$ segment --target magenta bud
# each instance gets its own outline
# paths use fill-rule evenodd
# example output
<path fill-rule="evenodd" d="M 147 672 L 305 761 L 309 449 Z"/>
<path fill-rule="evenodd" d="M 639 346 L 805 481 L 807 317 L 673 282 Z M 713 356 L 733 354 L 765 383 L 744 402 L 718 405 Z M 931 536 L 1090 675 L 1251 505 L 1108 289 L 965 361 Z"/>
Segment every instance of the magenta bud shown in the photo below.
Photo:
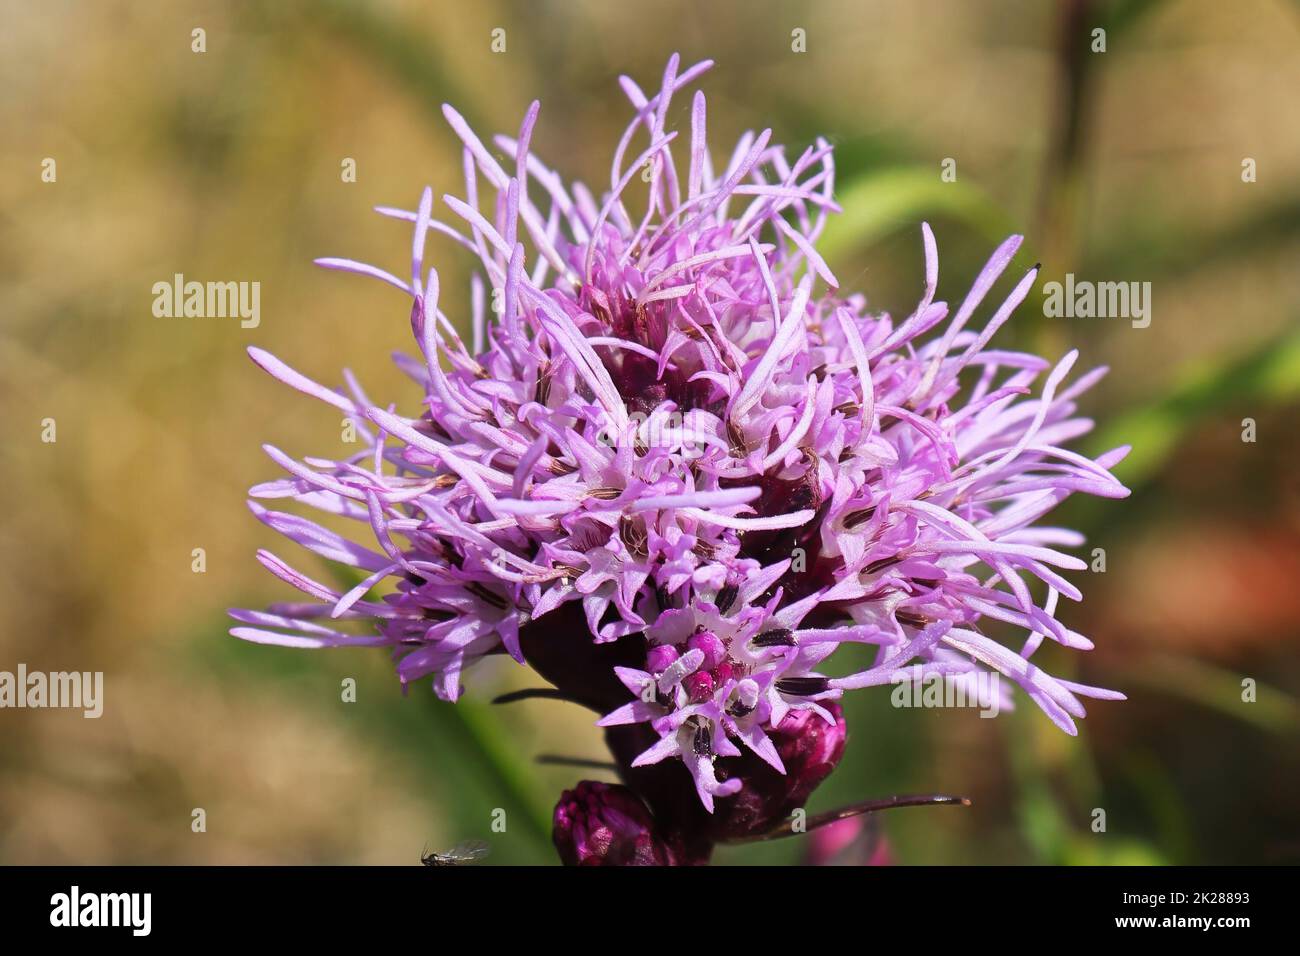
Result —
<path fill-rule="evenodd" d="M 836 767 L 844 752 L 847 730 L 838 702 L 826 701 L 821 704 L 834 716 L 835 722 L 830 724 L 812 710 L 790 711 L 777 727 L 766 730 L 787 771 L 783 776 L 769 765 L 749 755 L 725 763 L 729 775 L 741 777 L 744 785 L 740 791 L 717 802 L 710 833 L 714 839 L 736 839 L 764 834 L 805 804 L 812 792 Z"/>
<path fill-rule="evenodd" d="M 650 812 L 632 790 L 620 785 L 583 780 L 574 789 L 563 792 L 555 808 L 553 820 L 553 841 L 564 864 L 572 866 L 669 866 L 678 864 L 677 856 L 667 842 L 658 835 Z"/>
<path fill-rule="evenodd" d="M 687 642 L 688 649 L 698 649 L 704 653 L 705 659 L 702 666 L 702 670 L 713 670 L 726 660 L 727 652 L 725 644 L 711 631 L 703 630 L 692 635 Z"/>
<path fill-rule="evenodd" d="M 847 728 L 838 703 L 827 701 L 821 705 L 832 713 L 835 723 L 828 723 L 812 710 L 797 710 L 789 712 L 773 732 L 778 752 L 786 766 L 788 775 L 798 780 L 809 792 L 836 767 L 843 754 L 847 735 Z"/>
<path fill-rule="evenodd" d="M 650 648 L 647 657 L 647 669 L 652 673 L 658 675 L 680 657 L 678 650 L 673 645 L 657 645 Z"/>
<path fill-rule="evenodd" d="M 712 698 L 714 691 L 714 682 L 712 676 L 707 671 L 698 671 L 687 676 L 683 681 L 683 685 L 692 703 L 702 703 Z"/>

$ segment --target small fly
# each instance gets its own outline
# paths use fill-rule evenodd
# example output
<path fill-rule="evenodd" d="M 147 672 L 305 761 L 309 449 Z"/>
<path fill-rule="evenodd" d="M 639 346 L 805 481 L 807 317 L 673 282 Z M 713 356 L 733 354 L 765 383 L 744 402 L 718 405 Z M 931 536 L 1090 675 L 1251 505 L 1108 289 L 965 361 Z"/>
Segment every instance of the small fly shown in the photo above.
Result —
<path fill-rule="evenodd" d="M 485 840 L 467 840 L 460 843 L 443 853 L 426 853 L 421 856 L 421 862 L 426 866 L 454 866 L 467 864 L 479 861 L 485 858 L 489 852 L 489 846 Z"/>

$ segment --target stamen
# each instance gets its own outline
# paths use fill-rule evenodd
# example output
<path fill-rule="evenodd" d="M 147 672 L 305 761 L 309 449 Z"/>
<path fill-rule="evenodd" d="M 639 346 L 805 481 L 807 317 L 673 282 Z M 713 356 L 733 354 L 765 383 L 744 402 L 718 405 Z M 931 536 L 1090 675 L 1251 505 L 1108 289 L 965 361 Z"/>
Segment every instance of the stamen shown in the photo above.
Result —
<path fill-rule="evenodd" d="M 499 609 L 504 610 L 507 606 L 506 600 L 502 597 L 490 591 L 478 582 L 471 582 L 466 585 L 466 589 L 470 591 L 487 603 Z"/>
<path fill-rule="evenodd" d="M 643 528 L 639 526 L 636 519 L 627 515 L 620 517 L 619 528 L 620 538 L 631 554 L 638 556 L 646 556 L 646 550 L 647 536 Z"/>
<path fill-rule="evenodd" d="M 845 516 L 841 521 L 842 525 L 845 530 L 852 530 L 863 523 L 871 519 L 875 513 L 876 507 L 872 506 L 868 508 L 854 511 Z"/>
<path fill-rule="evenodd" d="M 661 610 L 668 610 L 674 608 L 672 596 L 664 586 L 660 584 L 655 584 L 655 591 L 656 599 Z"/>
<path fill-rule="evenodd" d="M 718 593 L 715 599 L 715 604 L 721 614 L 725 614 L 729 613 L 738 596 L 738 585 L 732 584 L 726 584 Z"/>
<path fill-rule="evenodd" d="M 824 692 L 829 689 L 829 680 L 824 677 L 804 676 L 800 677 L 782 678 L 777 680 L 775 686 L 779 692 L 793 696 L 813 696 Z"/>
<path fill-rule="evenodd" d="M 712 747 L 712 736 L 711 725 L 701 722 L 696 727 L 693 740 L 693 748 L 695 755 L 703 757 L 709 757 L 713 756 Z"/>
<path fill-rule="evenodd" d="M 744 718 L 754 711 L 754 707 L 746 704 L 738 700 L 727 709 L 727 713 L 731 716 L 737 718 Z"/>
<path fill-rule="evenodd" d="M 761 633 L 752 639 L 753 646 L 758 647 L 793 646 L 797 645 L 797 639 L 790 629 L 778 628 Z"/>

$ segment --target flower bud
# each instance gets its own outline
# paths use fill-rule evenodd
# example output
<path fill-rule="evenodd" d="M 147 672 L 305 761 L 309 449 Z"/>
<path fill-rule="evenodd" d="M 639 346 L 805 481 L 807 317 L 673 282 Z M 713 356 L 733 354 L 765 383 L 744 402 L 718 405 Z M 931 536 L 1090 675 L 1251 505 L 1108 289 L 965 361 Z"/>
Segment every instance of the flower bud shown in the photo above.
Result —
<path fill-rule="evenodd" d="M 653 818 L 641 800 L 626 786 L 583 780 L 573 789 L 562 794 L 554 812 L 553 839 L 564 865 L 579 866 L 650 866 L 678 865 L 677 855 L 656 832 Z"/>
<path fill-rule="evenodd" d="M 682 683 L 692 703 L 700 703 L 710 700 L 713 696 L 715 687 L 713 679 L 707 671 L 699 671 L 687 676 Z"/>
<path fill-rule="evenodd" d="M 650 673 L 659 675 L 679 657 L 678 649 L 672 645 L 657 645 L 650 648 L 647 655 L 647 668 Z"/>
<path fill-rule="evenodd" d="M 703 670 L 711 670 L 727 659 L 727 647 L 713 632 L 706 630 L 701 630 L 692 635 L 687 642 L 688 649 L 700 649 L 705 655 Z"/>
<path fill-rule="evenodd" d="M 716 840 L 739 839 L 765 833 L 805 804 L 814 789 L 835 769 L 843 754 L 847 733 L 846 723 L 837 702 L 826 701 L 821 704 L 835 717 L 835 723 L 828 723 L 818 714 L 809 710 L 790 711 L 778 726 L 767 731 L 787 771 L 785 776 L 747 750 L 742 757 L 718 762 L 719 776 L 740 777 L 744 785 L 737 794 L 718 800 L 709 835 Z"/>

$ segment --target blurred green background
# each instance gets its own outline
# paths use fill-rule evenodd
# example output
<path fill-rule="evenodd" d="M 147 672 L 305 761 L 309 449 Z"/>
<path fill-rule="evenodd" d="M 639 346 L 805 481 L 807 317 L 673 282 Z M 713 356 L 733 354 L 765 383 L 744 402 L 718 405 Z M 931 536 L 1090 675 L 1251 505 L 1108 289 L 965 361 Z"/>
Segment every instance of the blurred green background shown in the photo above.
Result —
<path fill-rule="evenodd" d="M 375 203 L 414 207 L 423 186 L 456 191 L 461 151 L 438 111 L 450 100 L 481 133 L 513 130 L 533 97 L 544 103 L 533 148 L 567 177 L 600 184 L 629 109 L 614 80 L 620 72 L 654 85 L 670 52 L 718 61 L 704 80 L 714 150 L 765 124 L 796 152 L 820 133 L 838 144 L 840 219 L 823 248 L 846 290 L 863 289 L 874 308 L 905 316 L 922 286 L 919 220 L 933 223 L 940 247 L 940 298 L 958 299 L 995 243 L 1011 230 L 1027 234 L 1025 265 L 1041 257 L 1045 276 L 1152 282 L 1154 321 L 1044 319 L 1036 289 L 1000 340 L 1114 369 L 1083 405 L 1103 426 L 1088 450 L 1131 441 L 1138 451 L 1117 473 L 1136 490 L 1126 502 L 1071 502 L 1061 515 L 1107 551 L 1107 573 L 1075 576 L 1087 598 L 1061 615 L 1099 645 L 1090 655 L 1044 655 L 1056 671 L 1128 692 L 1127 704 L 1097 703 L 1072 740 L 1029 706 L 994 722 L 965 711 L 893 710 L 886 691 L 850 695 L 848 755 L 809 810 L 891 793 L 944 791 L 970 796 L 971 809 L 911 809 L 881 819 L 900 863 L 1295 862 L 1300 859 L 1300 449 L 1300 117 L 1300 8 L 1282 0 L 1087 3 L 1005 2 L 606 2 L 4 2 L 0 4 L 0 482 L 9 503 L 0 526 L 0 669 L 105 671 L 105 716 L 91 721 L 71 711 L 0 711 L 0 863 L 415 863 L 421 851 L 488 834 L 492 808 L 508 815 L 489 862 L 553 862 L 546 819 L 562 787 L 607 773 L 538 763 L 543 754 L 605 759 L 591 715 L 563 703 L 486 704 L 495 692 L 539 683 L 509 661 L 474 670 L 465 702 L 443 706 L 422 685 L 404 699 L 382 651 L 303 652 L 249 646 L 227 636 L 224 609 L 285 599 L 289 593 L 252 559 L 258 546 L 293 552 L 245 511 L 244 489 L 277 473 L 258 448 L 265 440 L 296 455 L 338 452 L 336 416 L 254 369 L 243 349 L 257 343 L 326 383 L 350 365 L 373 395 L 411 409 L 418 398 L 387 357 L 408 345 L 407 305 L 390 287 L 313 268 L 314 256 L 351 256 L 404 272 L 410 231 L 369 211 Z M 245 330 L 233 319 L 154 319 L 151 286 L 180 272 L 190 279 L 261 282 L 261 327 Z M 448 243 L 432 244 L 449 315 L 465 315 L 470 261 Z M 805 848 L 795 840 L 719 852 L 718 862 L 797 862 Z M 1258 702 L 1241 702 L 1242 678 L 1259 681 Z M 42 419 L 57 420 L 57 443 L 40 442 Z M 807 53 L 791 52 L 792 29 L 807 30 Z M 957 160 L 957 182 L 939 181 L 944 158 Z M 194 807 L 206 809 L 207 833 L 190 831 Z M 1258 421 L 1257 442 L 1240 440 L 1244 417 Z M 57 182 L 41 182 L 43 158 L 57 160 Z M 206 573 L 191 572 L 191 550 L 206 549 Z M 357 679 L 357 702 L 339 699 L 345 677 Z M 341 182 L 340 163 L 356 159 L 357 182 Z M 1104 54 L 1088 48 L 1095 27 L 1107 30 Z M 1089 829 L 1096 807 L 1108 812 L 1104 835 Z M 1241 181 L 1244 158 L 1257 161 L 1258 182 Z M 190 51 L 194 28 L 206 30 L 206 53 Z M 506 29 L 506 53 L 489 48 L 496 27 Z"/>

